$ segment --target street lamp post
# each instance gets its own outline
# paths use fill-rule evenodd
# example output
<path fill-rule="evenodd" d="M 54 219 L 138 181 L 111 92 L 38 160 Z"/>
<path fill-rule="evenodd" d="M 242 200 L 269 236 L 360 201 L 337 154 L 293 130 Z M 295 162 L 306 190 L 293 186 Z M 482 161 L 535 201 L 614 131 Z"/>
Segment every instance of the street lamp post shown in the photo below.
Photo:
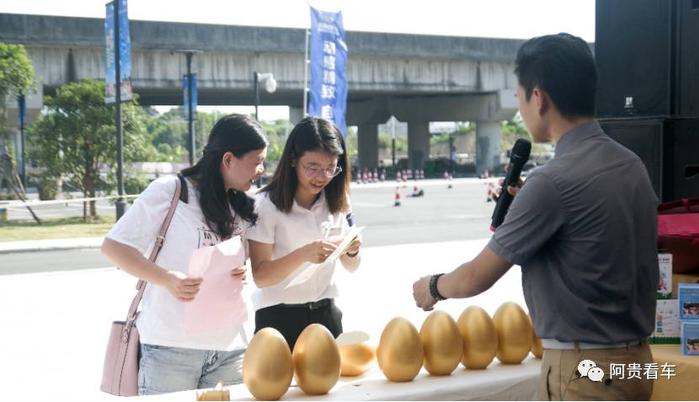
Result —
<path fill-rule="evenodd" d="M 449 159 L 449 168 L 451 173 L 454 174 L 455 169 L 456 157 L 456 149 L 454 145 L 454 140 L 452 134 L 450 133 L 448 137 Z"/>
<path fill-rule="evenodd" d="M 188 105 L 188 132 L 189 160 L 190 166 L 194 166 L 195 152 L 195 136 L 193 120 L 193 88 L 191 67 L 193 54 L 193 52 L 191 51 L 186 52 L 187 76 L 187 83 Z"/>
<path fill-rule="evenodd" d="M 271 93 L 275 92 L 277 87 L 277 83 L 272 73 L 263 73 L 253 72 L 254 91 L 255 99 L 255 119 L 259 121 L 258 112 L 259 102 L 260 98 L 259 93 L 259 87 L 261 83 L 267 92 Z"/>
<path fill-rule="evenodd" d="M 277 87 L 277 83 L 272 73 L 263 73 L 253 72 L 254 91 L 255 99 L 255 120 L 259 122 L 258 110 L 260 98 L 259 93 L 259 87 L 261 83 L 267 92 L 271 93 L 275 92 Z M 256 185 L 259 189 L 261 186 L 261 178 L 257 178 Z"/>
<path fill-rule="evenodd" d="M 123 133 L 122 120 L 121 97 L 121 76 L 120 63 L 121 52 L 119 40 L 120 36 L 120 20 L 119 13 L 120 9 L 118 1 L 114 1 L 114 30 L 115 50 L 114 54 L 115 60 L 115 81 L 116 85 L 115 102 L 115 122 L 117 138 L 117 189 L 118 197 L 115 204 L 116 212 L 116 220 L 119 220 L 125 213 L 127 206 L 124 196 L 125 190 L 123 175 L 123 165 L 124 161 L 123 154 Z"/>
<path fill-rule="evenodd" d="M 396 166 L 396 126 L 395 128 L 396 118 L 392 115 L 391 120 L 392 137 L 391 144 L 392 166 L 395 170 Z"/>
<path fill-rule="evenodd" d="M 192 65 L 193 55 L 202 52 L 201 50 L 191 49 L 183 49 L 179 50 L 175 50 L 170 54 L 175 53 L 184 54 L 186 58 L 186 67 L 187 71 L 186 76 L 186 89 L 183 89 L 187 96 L 187 115 L 186 117 L 188 125 L 187 147 L 189 154 L 189 160 L 190 166 L 194 165 L 195 157 L 195 127 L 194 123 L 195 117 L 194 113 L 193 86 L 193 82 Z"/>
<path fill-rule="evenodd" d="M 20 134 L 20 147 L 21 151 L 20 155 L 21 159 L 20 172 L 21 183 L 26 192 L 27 186 L 26 168 L 25 135 L 26 105 L 26 98 L 24 94 L 20 94 L 17 99 L 18 101 L 19 128 Z"/>

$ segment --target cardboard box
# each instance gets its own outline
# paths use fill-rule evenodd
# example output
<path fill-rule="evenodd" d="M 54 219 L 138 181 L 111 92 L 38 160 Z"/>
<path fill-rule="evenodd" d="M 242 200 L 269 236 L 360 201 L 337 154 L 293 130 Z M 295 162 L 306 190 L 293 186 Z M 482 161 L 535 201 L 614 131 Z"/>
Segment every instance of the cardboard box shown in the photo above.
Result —
<path fill-rule="evenodd" d="M 682 353 L 685 355 L 699 355 L 699 321 L 683 321 L 681 324 L 681 336 L 682 344 L 681 342 Z"/>
<path fill-rule="evenodd" d="M 690 320 L 699 321 L 699 284 L 691 284 L 683 283 L 678 285 L 679 315 L 681 321 Z"/>
<path fill-rule="evenodd" d="M 678 298 L 678 285 L 681 283 L 692 283 L 696 284 L 699 283 L 699 273 L 697 274 L 673 274 L 672 285 L 672 294 L 674 298 Z"/>
<path fill-rule="evenodd" d="M 657 299 L 670 299 L 672 296 L 672 284 L 673 280 L 672 273 L 672 254 L 666 253 L 658 253 L 659 271 L 659 278 L 656 295 Z"/>
<path fill-rule="evenodd" d="M 680 324 L 678 310 L 678 299 L 664 299 L 662 300 L 657 300 L 656 311 L 655 329 L 649 341 L 654 344 L 680 344 Z"/>

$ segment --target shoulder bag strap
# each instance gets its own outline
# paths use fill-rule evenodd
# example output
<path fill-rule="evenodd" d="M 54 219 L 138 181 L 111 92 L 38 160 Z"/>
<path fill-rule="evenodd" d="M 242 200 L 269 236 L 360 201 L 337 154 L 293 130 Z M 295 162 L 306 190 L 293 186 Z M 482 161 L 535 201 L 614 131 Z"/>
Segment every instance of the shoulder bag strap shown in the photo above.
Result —
<path fill-rule="evenodd" d="M 176 187 L 175 192 L 172 198 L 168 212 L 162 224 L 158 235 L 155 240 L 153 248 L 150 254 L 149 260 L 155 262 L 164 242 L 167 231 L 169 227 L 177 205 L 182 189 L 180 180 L 176 180 Z M 132 326 L 135 319 L 137 310 L 142 298 L 146 286 L 146 282 L 140 279 L 136 285 L 137 293 L 132 301 L 128 312 L 126 324 L 128 329 Z"/>

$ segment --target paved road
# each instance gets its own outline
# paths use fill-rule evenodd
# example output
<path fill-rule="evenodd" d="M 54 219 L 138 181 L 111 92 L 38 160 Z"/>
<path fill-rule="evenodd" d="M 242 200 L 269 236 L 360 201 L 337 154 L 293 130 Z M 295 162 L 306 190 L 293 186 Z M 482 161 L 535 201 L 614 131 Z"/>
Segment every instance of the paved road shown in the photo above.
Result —
<path fill-rule="evenodd" d="M 485 184 L 474 181 L 470 182 L 456 182 L 451 190 L 443 183 L 431 183 L 423 187 L 425 193 L 424 197 L 413 198 L 408 195 L 412 192 L 412 183 L 408 182 L 400 191 L 402 205 L 394 208 L 395 187 L 357 187 L 352 190 L 353 209 L 358 225 L 367 227 L 363 233 L 365 247 L 371 247 L 402 244 L 439 242 L 459 240 L 484 239 L 490 236 L 489 227 L 493 204 L 485 202 Z M 74 270 L 78 269 L 107 267 L 112 265 L 95 249 L 36 252 L 25 252 L 0 254 L 0 274 L 12 274 L 34 272 Z"/>

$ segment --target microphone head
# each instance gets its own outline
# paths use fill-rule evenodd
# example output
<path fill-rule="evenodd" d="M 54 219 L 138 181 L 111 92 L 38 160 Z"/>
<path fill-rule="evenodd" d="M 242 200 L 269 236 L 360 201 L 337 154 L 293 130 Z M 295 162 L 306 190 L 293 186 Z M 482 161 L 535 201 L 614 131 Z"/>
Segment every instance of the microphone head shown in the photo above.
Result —
<path fill-rule="evenodd" d="M 526 162 L 529 158 L 531 150 L 531 143 L 527 140 L 519 137 L 516 141 L 511 151 L 511 157 L 512 161 L 521 161 L 521 163 Z"/>

